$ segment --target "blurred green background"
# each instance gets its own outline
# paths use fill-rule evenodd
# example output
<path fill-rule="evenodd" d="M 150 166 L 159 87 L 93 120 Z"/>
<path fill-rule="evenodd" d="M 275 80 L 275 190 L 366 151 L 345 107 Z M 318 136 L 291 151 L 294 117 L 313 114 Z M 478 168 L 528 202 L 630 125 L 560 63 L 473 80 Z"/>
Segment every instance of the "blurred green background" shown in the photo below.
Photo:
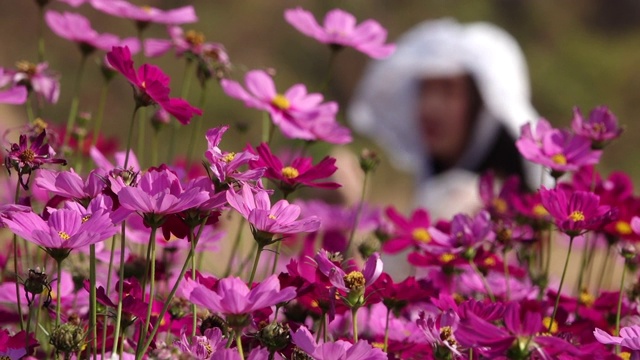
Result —
<path fill-rule="evenodd" d="M 393 41 L 415 24 L 430 18 L 453 17 L 463 22 L 488 21 L 503 27 L 519 41 L 528 60 L 533 93 L 533 103 L 538 112 L 556 125 L 569 126 L 574 105 L 587 112 L 597 105 L 608 105 L 626 128 L 622 138 L 607 149 L 600 170 L 606 174 L 613 170 L 624 170 L 638 180 L 640 173 L 636 158 L 640 145 L 634 136 L 639 132 L 640 74 L 637 70 L 640 59 L 640 2 L 632 0 L 534 1 L 517 0 L 467 1 L 383 0 L 319 1 L 163 1 L 133 2 L 167 9 L 188 4 L 194 5 L 200 20 L 183 28 L 202 31 L 208 40 L 223 43 L 234 65 L 233 78 L 242 80 L 245 70 L 268 67 L 275 71 L 277 88 L 283 90 L 300 81 L 315 91 L 326 75 L 329 53 L 326 47 L 302 35 L 284 21 L 284 9 L 300 6 L 311 11 L 321 20 L 329 9 L 338 7 L 353 13 L 359 21 L 373 17 L 389 30 L 389 40 Z M 33 0 L 3 0 L 0 7 L 0 66 L 13 67 L 16 60 L 36 60 L 38 17 L 37 6 Z M 249 125 L 248 135 L 240 135 L 237 130 L 230 131 L 222 145 L 226 150 L 240 150 L 247 141 L 257 145 L 260 138 L 261 113 L 244 108 L 240 102 L 226 98 L 216 86 L 211 86 L 204 109 L 203 130 L 224 123 Z M 62 75 L 62 92 L 59 104 L 46 106 L 43 115 L 48 120 L 60 123 L 66 121 L 76 69 L 81 56 L 75 45 L 58 37 L 45 28 L 46 58 L 52 68 Z M 120 76 L 111 83 L 103 130 L 106 135 L 118 137 L 123 145 L 133 103 L 130 85 Z M 346 105 L 368 60 L 365 55 L 349 49 L 339 54 L 334 69 L 334 74 L 326 96 Z M 411 179 L 394 171 L 386 161 L 376 175 L 371 193 L 374 200 L 389 196 L 389 186 L 405 190 L 393 200 L 401 207 L 410 202 Z M 98 31 L 115 33 L 121 36 L 136 36 L 132 21 L 115 18 L 99 13 L 87 5 L 74 9 L 62 3 L 51 2 L 47 9 L 77 11 L 87 16 Z M 102 54 L 96 53 L 89 62 L 81 89 L 80 111 L 95 112 L 102 80 L 96 62 Z M 160 66 L 172 76 L 173 96 L 178 96 L 183 81 L 184 61 L 169 53 L 161 58 L 147 60 Z M 0 113 L 2 125 L 27 121 L 23 107 L 1 106 Z M 179 152 L 185 154 L 191 129 L 179 129 Z M 144 34 L 148 37 L 166 37 L 166 30 L 161 26 L 152 24 Z M 188 100 L 197 105 L 199 88 L 194 80 Z M 198 136 L 195 153 L 201 154 L 207 147 L 203 136 Z M 359 139 L 347 148 L 357 152 L 369 143 Z M 160 148 L 165 152 L 170 130 L 161 134 Z M 318 147 L 315 155 L 322 155 L 328 148 Z M 148 139 L 152 129 L 148 127 L 146 133 Z"/>

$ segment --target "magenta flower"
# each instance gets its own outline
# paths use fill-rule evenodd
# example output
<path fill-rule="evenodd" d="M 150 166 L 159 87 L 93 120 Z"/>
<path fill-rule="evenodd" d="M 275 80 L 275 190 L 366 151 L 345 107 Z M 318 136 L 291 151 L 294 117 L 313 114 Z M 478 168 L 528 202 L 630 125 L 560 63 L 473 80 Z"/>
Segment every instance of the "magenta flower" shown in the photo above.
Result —
<path fill-rule="evenodd" d="M 340 340 L 318 344 L 315 340 L 313 336 L 306 327 L 302 326 L 295 332 L 291 331 L 292 342 L 315 360 L 356 360 L 360 359 L 375 360 L 385 360 L 389 357 L 380 349 L 374 347 L 365 340 L 361 340 L 353 344 L 346 341 Z"/>
<path fill-rule="evenodd" d="M 577 134 L 589 138 L 592 142 L 594 148 L 601 148 L 608 142 L 620 136 L 623 130 L 618 124 L 616 116 L 605 106 L 600 106 L 592 110 L 587 121 L 584 120 L 579 108 L 574 108 L 574 116 L 572 122 L 572 129 Z"/>
<path fill-rule="evenodd" d="M 587 138 L 579 135 L 575 135 L 566 130 L 553 129 L 546 120 L 540 119 L 536 126 L 536 135 L 531 132 L 531 124 L 525 124 L 522 128 L 522 133 L 520 138 L 516 141 L 516 145 L 522 155 L 526 159 L 549 168 L 560 175 L 565 172 L 570 171 L 576 171 L 581 167 L 587 165 L 592 165 L 598 163 L 602 152 L 598 150 L 592 150 L 591 145 L 591 141 Z"/>
<path fill-rule="evenodd" d="M 68 209 L 49 209 L 50 215 L 46 221 L 33 212 L 14 212 L 4 215 L 4 224 L 13 232 L 19 236 L 44 248 L 56 259 L 57 255 L 65 257 L 71 250 L 100 242 L 114 235 L 119 229 L 113 225 L 108 212 L 99 210 L 91 214 L 83 214 L 77 211 Z"/>
<path fill-rule="evenodd" d="M 432 242 L 431 232 L 439 230 L 431 227 L 429 213 L 424 209 L 416 209 L 408 219 L 403 216 L 393 207 L 391 206 L 386 209 L 386 216 L 390 219 L 394 226 L 394 230 L 389 239 L 383 243 L 382 248 L 384 251 L 393 254 L 413 245 L 418 246 L 421 244 Z"/>
<path fill-rule="evenodd" d="M 47 11 L 45 15 L 45 19 L 50 29 L 57 35 L 65 39 L 78 43 L 81 51 L 85 55 L 91 53 L 96 49 L 100 49 L 106 51 L 110 51 L 113 46 L 119 45 L 120 41 L 117 35 L 109 34 L 100 34 L 93 29 L 88 19 L 81 15 L 68 12 L 60 13 L 53 11 Z"/>
<path fill-rule="evenodd" d="M 186 331 L 182 332 L 180 340 L 174 340 L 174 346 L 180 350 L 182 354 L 189 355 L 198 359 L 207 359 L 219 350 L 225 348 L 225 340 L 219 328 L 211 328 L 204 331 L 204 336 L 195 336 L 191 337 L 191 341 L 187 338 Z"/>
<path fill-rule="evenodd" d="M 16 105 L 23 104 L 26 102 L 28 96 L 28 92 L 26 87 L 22 86 L 16 86 L 6 90 L 0 91 L 0 104 L 12 104 Z M 0 69 L 0 78 L 2 77 L 1 73 L 3 69 Z"/>
<path fill-rule="evenodd" d="M 352 139 L 351 131 L 348 128 L 341 125 L 336 121 L 336 116 L 338 109 L 337 103 L 331 102 L 320 105 L 317 109 L 319 114 L 316 117 L 309 121 L 304 123 L 304 125 L 309 132 L 315 137 L 309 140 L 321 141 L 333 144 L 343 144 L 350 143 Z"/>
<path fill-rule="evenodd" d="M 38 136 L 31 144 L 27 144 L 27 136 L 23 134 L 19 136 L 19 144 L 13 143 L 5 159 L 5 166 L 10 173 L 11 168 L 17 171 L 20 183 L 25 190 L 28 190 L 28 183 L 32 171 L 38 169 L 44 164 L 48 163 L 55 164 L 61 164 L 66 165 L 66 160 L 54 158 L 55 153 L 49 145 L 44 143 L 46 136 L 46 131 L 42 131 Z M 27 179 L 22 178 L 27 174 Z"/>
<path fill-rule="evenodd" d="M 163 10 L 148 6 L 136 6 L 124 0 L 90 0 L 91 5 L 97 10 L 113 16 L 134 20 L 140 23 L 177 24 L 192 23 L 198 20 L 194 10 L 193 6 L 186 6 L 170 10 Z"/>
<path fill-rule="evenodd" d="M 237 81 L 222 79 L 221 85 L 225 93 L 229 96 L 243 101 L 247 107 L 253 108 L 269 112 L 273 121 L 287 137 L 308 140 L 314 140 L 318 137 L 309 129 L 313 119 L 327 111 L 322 106 L 336 106 L 329 103 L 322 105 L 323 96 L 318 93 L 307 93 L 306 87 L 301 84 L 294 85 L 283 94 L 277 92 L 272 78 L 265 72 L 261 70 L 253 70 L 246 74 L 245 79 L 246 91 Z"/>
<path fill-rule="evenodd" d="M 487 243 L 491 242 L 495 239 L 495 235 L 489 213 L 483 210 L 473 217 L 465 214 L 459 214 L 455 215 L 450 224 L 450 231 L 448 235 L 437 231 L 432 231 L 432 242 L 422 244 L 422 248 L 438 254 L 460 255 L 464 257 L 473 259 L 478 248 Z"/>
<path fill-rule="evenodd" d="M 259 159 L 250 162 L 251 168 L 266 168 L 264 176 L 276 182 L 281 190 L 287 195 L 301 186 L 332 189 L 340 187 L 340 185 L 334 182 L 317 182 L 317 180 L 329 177 L 338 169 L 335 165 L 336 159 L 328 157 L 323 158 L 318 164 L 314 165 L 312 157 L 297 157 L 292 160 L 290 165 L 285 167 L 280 159 L 274 155 L 266 143 L 262 143 L 257 147 L 255 152 L 259 155 Z M 254 152 L 252 148 L 250 152 Z"/>
<path fill-rule="evenodd" d="M 432 316 L 428 316 L 422 311 L 418 320 L 416 321 L 417 325 L 422 331 L 428 343 L 437 349 L 434 351 L 439 354 L 448 353 L 458 356 L 463 356 L 458 349 L 459 345 L 455 338 L 455 332 L 458 326 L 459 320 L 459 316 L 451 309 L 443 312 L 436 317 Z"/>
<path fill-rule="evenodd" d="M 60 92 L 60 87 L 59 76 L 48 69 L 48 63 L 33 64 L 26 61 L 21 61 L 16 63 L 16 69 L 4 69 L 0 68 L 0 88 L 10 84 L 13 86 L 25 86 L 29 92 L 35 92 L 41 100 L 43 99 L 50 103 L 57 103 Z"/>
<path fill-rule="evenodd" d="M 167 28 L 170 38 L 169 40 L 159 39 L 151 39 L 145 40 L 145 56 L 150 57 L 154 57 L 161 56 L 173 48 L 177 56 L 181 56 L 187 53 L 197 56 L 212 57 L 216 58 L 218 62 L 229 65 L 229 58 L 222 44 L 210 42 L 206 42 L 203 34 L 194 30 L 184 31 L 180 26 L 170 26 Z"/>
<path fill-rule="evenodd" d="M 35 183 L 38 187 L 65 198 L 70 198 L 82 202 L 87 202 L 94 198 L 103 191 L 106 185 L 103 177 L 99 175 L 97 170 L 91 171 L 85 182 L 72 168 L 68 171 L 62 171 L 58 172 L 49 170 L 43 170 L 38 173 Z"/>
<path fill-rule="evenodd" d="M 183 124 L 188 124 L 193 116 L 202 114 L 201 110 L 192 106 L 186 101 L 180 98 L 169 98 L 169 77 L 163 73 L 161 69 L 153 65 L 145 64 L 140 67 L 136 73 L 130 51 L 128 47 L 114 47 L 107 55 L 108 62 L 118 71 L 123 74 L 134 87 L 136 91 L 136 101 L 138 106 L 146 106 L 157 104 L 172 115 Z"/>
<path fill-rule="evenodd" d="M 0 358 L 12 360 L 22 359 L 27 353 L 27 348 L 25 348 L 25 343 L 30 348 L 38 345 L 38 343 L 32 334 L 27 334 L 24 330 L 13 335 L 10 335 L 9 330 L 4 329 L 0 331 Z"/>
<path fill-rule="evenodd" d="M 319 219 L 315 216 L 310 216 L 302 219 L 298 219 L 301 211 L 300 207 L 285 200 L 281 200 L 277 202 L 272 206 L 267 192 L 259 189 L 253 190 L 248 184 L 244 184 L 239 194 L 232 190 L 227 190 L 227 200 L 230 206 L 237 210 L 251 225 L 252 232 L 256 238 L 262 238 L 276 234 L 293 234 L 303 232 L 310 232 L 317 231 L 320 225 Z"/>
<path fill-rule="evenodd" d="M 589 230 L 598 230 L 615 218 L 616 214 L 609 206 L 600 206 L 600 197 L 590 192 L 582 191 L 573 191 L 561 189 L 548 189 L 541 187 L 540 194 L 542 203 L 545 208 L 553 218 L 555 223 L 559 230 L 573 237 L 580 235 Z"/>
<path fill-rule="evenodd" d="M 122 207 L 143 214 L 146 219 L 152 222 L 161 221 L 158 217 L 162 218 L 165 215 L 175 214 L 200 205 L 209 199 L 209 193 L 197 187 L 193 187 L 185 191 L 182 186 L 176 174 L 166 168 L 163 164 L 160 168 L 152 168 L 141 177 L 137 187 L 124 187 L 117 195 Z"/>
<path fill-rule="evenodd" d="M 213 290 L 201 284 L 188 280 L 185 286 L 189 287 L 193 286 L 188 299 L 195 304 L 203 307 L 215 313 L 223 314 L 227 320 L 241 316 L 245 316 L 262 309 L 294 299 L 296 296 L 296 291 L 294 287 L 280 288 L 280 283 L 276 275 L 271 275 L 256 286 L 250 289 L 244 281 L 239 278 L 233 277 L 220 279 Z"/>
<path fill-rule="evenodd" d="M 598 328 L 597 328 L 592 332 L 597 341 L 603 344 L 611 344 L 620 345 L 629 349 L 636 351 L 640 350 L 640 325 L 633 325 L 628 327 L 624 327 L 620 329 L 620 336 L 613 336 Z"/>
<path fill-rule="evenodd" d="M 391 44 L 383 44 L 386 40 L 387 34 L 386 30 L 377 22 L 373 20 L 367 20 L 356 26 L 356 18 L 351 14 L 339 9 L 332 10 L 326 14 L 323 26 L 319 26 L 312 13 L 311 13 L 299 7 L 295 9 L 290 9 L 285 11 L 285 19 L 300 32 L 321 42 L 337 48 L 346 47 L 351 47 L 373 58 L 380 59 L 390 56 L 395 50 L 395 45 Z"/>
<path fill-rule="evenodd" d="M 256 181 L 260 179 L 264 173 L 265 169 L 252 169 L 241 173 L 239 169 L 244 165 L 247 165 L 250 161 L 259 159 L 257 156 L 247 151 L 237 153 L 233 152 L 223 152 L 218 146 L 222 140 L 223 135 L 230 127 L 226 125 L 207 130 L 206 137 L 208 144 L 208 148 L 205 154 L 206 159 L 209 161 L 211 171 L 220 183 L 228 183 L 232 180 L 241 181 Z"/>

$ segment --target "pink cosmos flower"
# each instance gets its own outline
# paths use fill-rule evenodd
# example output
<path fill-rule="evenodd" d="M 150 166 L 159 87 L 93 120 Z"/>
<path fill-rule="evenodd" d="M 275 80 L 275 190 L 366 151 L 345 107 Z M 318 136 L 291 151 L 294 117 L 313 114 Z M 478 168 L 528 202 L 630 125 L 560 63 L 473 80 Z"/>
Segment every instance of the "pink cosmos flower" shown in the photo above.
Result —
<path fill-rule="evenodd" d="M 89 215 L 68 209 L 49 209 L 50 215 L 46 221 L 33 212 L 14 212 L 4 215 L 4 224 L 13 232 L 21 237 L 46 249 L 51 253 L 60 251 L 67 254 L 73 249 L 97 243 L 114 235 L 119 230 L 113 224 L 107 211 L 99 210 Z"/>
<path fill-rule="evenodd" d="M 227 124 L 216 128 L 210 129 L 206 132 L 206 137 L 208 144 L 208 148 L 205 154 L 206 159 L 209 161 L 211 171 L 220 183 L 228 183 L 232 180 L 241 181 L 256 181 L 261 178 L 265 170 L 264 168 L 248 170 L 244 172 L 239 171 L 240 167 L 247 165 L 250 161 L 259 159 L 257 156 L 247 151 L 237 153 L 233 152 L 223 152 L 218 146 L 222 140 L 222 137 L 229 127 Z"/>
<path fill-rule="evenodd" d="M 622 346 L 636 351 L 640 350 L 640 325 L 631 325 L 633 326 L 624 327 L 620 329 L 620 336 L 613 336 L 602 330 L 600 328 L 596 328 L 593 332 L 593 334 L 597 341 L 603 344 L 613 344 Z"/>
<path fill-rule="evenodd" d="M 286 10 L 284 15 L 286 20 L 299 31 L 306 35 L 315 39 L 322 43 L 338 48 L 345 47 L 351 47 L 373 58 L 380 59 L 390 56 L 395 50 L 395 45 L 391 44 L 383 44 L 386 40 L 387 34 L 386 30 L 377 22 L 373 20 L 367 20 L 356 26 L 356 18 L 351 14 L 339 9 L 332 10 L 326 14 L 323 26 L 319 26 L 312 13 L 298 7 L 299 8 Z"/>
<path fill-rule="evenodd" d="M 606 142 L 610 141 L 620 136 L 623 130 L 618 124 L 616 116 L 605 106 L 595 107 L 590 113 L 588 120 L 584 120 L 579 108 L 574 108 L 574 117 L 572 121 L 572 129 L 577 134 L 589 138 L 592 142 L 595 148 L 602 148 Z"/>
<path fill-rule="evenodd" d="M 183 124 L 188 124 L 194 115 L 202 115 L 202 111 L 192 106 L 186 101 L 180 98 L 170 98 L 169 77 L 163 73 L 161 69 L 153 65 L 145 64 L 140 67 L 136 73 L 129 48 L 125 47 L 114 47 L 107 55 L 108 62 L 118 71 L 123 74 L 136 89 L 136 99 L 138 106 L 145 106 L 157 104 L 172 115 Z"/>
<path fill-rule="evenodd" d="M 392 206 L 387 208 L 385 213 L 394 225 L 394 230 L 389 239 L 383 243 L 382 248 L 385 252 L 392 253 L 397 253 L 412 245 L 417 246 L 423 243 L 429 243 L 432 239 L 430 233 L 436 229 L 431 227 L 429 213 L 424 209 L 416 209 L 408 219 L 403 216 Z"/>
<path fill-rule="evenodd" d="M 333 102 L 320 105 L 324 97 L 318 93 L 307 93 L 306 87 L 302 84 L 294 85 L 283 94 L 277 92 L 272 78 L 265 72 L 261 70 L 254 70 L 247 73 L 245 77 L 246 91 L 237 81 L 222 79 L 221 85 L 225 93 L 229 96 L 243 101 L 247 107 L 253 108 L 269 112 L 273 121 L 287 137 L 308 140 L 314 140 L 318 137 L 310 130 L 313 120 L 331 109 L 325 107 L 337 108 Z"/>
<path fill-rule="evenodd" d="M 186 282 L 191 284 L 184 286 L 193 286 L 189 296 L 189 300 L 197 305 L 202 306 L 213 312 L 223 314 L 228 317 L 230 315 L 244 315 L 294 299 L 296 295 L 295 287 L 280 288 L 280 283 L 276 275 L 271 275 L 256 286 L 250 289 L 244 281 L 236 277 L 232 277 L 220 279 L 217 283 L 214 290 L 209 288 L 204 285 L 188 280 Z"/>
<path fill-rule="evenodd" d="M 45 15 L 45 20 L 50 29 L 57 35 L 68 40 L 78 43 L 79 47 L 83 54 L 88 54 L 92 52 L 96 49 L 107 51 L 111 50 L 113 46 L 119 45 L 120 41 L 118 36 L 111 34 L 100 34 L 93 29 L 88 19 L 81 15 L 69 12 L 59 13 L 55 11 L 47 11 Z"/>
<path fill-rule="evenodd" d="M 0 104 L 12 104 L 16 105 L 23 104 L 26 102 L 28 94 L 27 88 L 23 86 L 16 86 L 6 90 L 0 91 Z M 2 77 L 1 73 L 3 69 L 0 69 L 0 78 Z"/>
<path fill-rule="evenodd" d="M 608 206 L 600 206 L 600 197 L 590 192 L 582 191 L 573 191 L 561 189 L 548 189 L 541 187 L 540 192 L 542 203 L 545 208 L 553 218 L 555 223 L 559 230 L 573 237 L 580 235 L 589 230 L 597 230 L 613 220 L 616 217 L 617 211 L 613 210 Z"/>
<path fill-rule="evenodd" d="M 233 190 L 227 190 L 227 200 L 230 206 L 237 210 L 250 224 L 254 237 L 265 237 L 258 235 L 289 234 L 317 231 L 320 225 L 320 220 L 315 216 L 311 216 L 301 219 L 297 219 L 300 215 L 301 211 L 300 207 L 285 200 L 281 200 L 277 202 L 272 206 L 267 192 L 259 189 L 253 190 L 248 184 L 244 184 L 238 194 Z"/>
<path fill-rule="evenodd" d="M 10 335 L 9 330 L 4 329 L 0 331 L 0 358 L 13 360 L 14 359 L 22 359 L 27 353 L 27 349 L 24 344 L 28 344 L 29 347 L 37 346 L 38 343 L 32 334 L 27 334 L 24 330 L 13 335 Z"/>
<path fill-rule="evenodd" d="M 165 215 L 178 213 L 199 205 L 209 200 L 209 193 L 198 188 L 193 187 L 185 191 L 182 186 L 176 174 L 167 169 L 165 164 L 158 168 L 152 168 L 142 176 L 137 187 L 124 187 L 117 195 L 122 207 L 149 216 Z"/>
<path fill-rule="evenodd" d="M 305 326 L 301 326 L 296 332 L 291 331 L 292 342 L 315 360 L 355 360 L 359 359 L 376 360 L 385 360 L 389 357 L 380 349 L 374 347 L 365 340 L 361 340 L 353 344 L 346 341 L 340 340 L 318 344 L 315 340 L 314 337 Z"/>
<path fill-rule="evenodd" d="M 170 10 L 163 10 L 148 6 L 136 6 L 124 0 L 89 0 L 92 6 L 97 10 L 113 16 L 134 20 L 141 23 L 176 24 L 192 23 L 198 20 L 194 10 L 193 6 L 186 6 Z"/>
<path fill-rule="evenodd" d="M 40 99 L 43 99 L 50 103 L 57 103 L 60 92 L 60 87 L 59 76 L 48 69 L 48 63 L 35 64 L 25 61 L 16 62 L 16 69 L 7 69 L 0 68 L 0 88 L 10 84 L 13 86 L 25 86 L 29 92 L 34 91 Z"/>
<path fill-rule="evenodd" d="M 597 164 L 602 153 L 600 150 L 592 150 L 591 146 L 591 142 L 588 138 L 578 135 L 574 135 L 567 130 L 553 129 L 546 120 L 540 119 L 536 126 L 536 134 L 531 133 L 531 124 L 523 124 L 521 137 L 516 141 L 516 145 L 522 155 L 526 159 L 549 168 L 553 171 L 561 174 L 568 171 L 577 171 L 581 166 Z"/>
<path fill-rule="evenodd" d="M 274 155 L 269 147 L 266 143 L 262 143 L 253 151 L 250 147 L 250 152 L 255 152 L 259 155 L 259 159 L 249 162 L 251 168 L 266 168 L 264 176 L 276 182 L 281 190 L 287 195 L 301 186 L 334 189 L 341 186 L 334 182 L 317 182 L 317 180 L 329 177 L 338 169 L 335 165 L 336 159 L 328 157 L 323 158 L 318 164 L 314 165 L 312 157 L 298 157 L 294 158 L 290 165 L 285 167 L 280 159 Z"/>
<path fill-rule="evenodd" d="M 86 181 L 81 178 L 73 169 L 58 172 L 45 169 L 39 172 L 35 182 L 36 186 L 62 197 L 74 199 L 78 201 L 89 201 L 94 198 L 103 191 L 106 185 L 102 177 L 97 170 L 91 171 L 87 177 Z"/>
<path fill-rule="evenodd" d="M 173 48 L 177 56 L 183 56 L 186 52 L 196 56 L 215 57 L 218 62 L 229 65 L 229 58 L 223 45 L 218 43 L 206 42 L 203 34 L 193 30 L 185 31 L 180 26 L 170 26 L 167 28 L 170 38 L 169 40 L 159 39 L 151 39 L 145 40 L 144 49 L 145 47 L 145 56 L 150 57 L 156 57 L 164 54 Z"/>

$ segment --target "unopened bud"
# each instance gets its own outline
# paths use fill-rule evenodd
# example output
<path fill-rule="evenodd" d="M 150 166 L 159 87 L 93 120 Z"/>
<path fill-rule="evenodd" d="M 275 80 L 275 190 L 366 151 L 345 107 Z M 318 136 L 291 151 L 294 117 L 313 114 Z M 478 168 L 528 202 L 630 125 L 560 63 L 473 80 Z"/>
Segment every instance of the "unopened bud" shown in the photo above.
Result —
<path fill-rule="evenodd" d="M 380 162 L 380 159 L 377 154 L 373 151 L 369 149 L 365 148 L 361 152 L 359 160 L 361 169 L 366 173 L 375 171 Z"/>
<path fill-rule="evenodd" d="M 290 329 L 287 324 L 271 323 L 261 329 L 258 334 L 258 338 L 263 345 L 271 352 L 279 351 L 289 345 L 291 341 Z"/>
<path fill-rule="evenodd" d="M 85 334 L 83 329 L 79 326 L 71 323 L 66 323 L 57 327 L 51 332 L 50 339 L 50 344 L 54 346 L 57 352 L 67 354 L 80 352 L 85 344 Z"/>

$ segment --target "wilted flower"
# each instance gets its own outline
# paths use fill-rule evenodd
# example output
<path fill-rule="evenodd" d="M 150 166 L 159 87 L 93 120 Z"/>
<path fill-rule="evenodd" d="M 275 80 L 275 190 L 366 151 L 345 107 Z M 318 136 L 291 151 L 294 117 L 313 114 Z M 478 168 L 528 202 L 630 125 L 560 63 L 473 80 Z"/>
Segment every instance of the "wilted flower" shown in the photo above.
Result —
<path fill-rule="evenodd" d="M 351 47 L 374 58 L 379 59 L 387 57 L 395 51 L 395 45 L 391 44 L 383 44 L 386 40 L 387 34 L 386 30 L 377 22 L 373 20 L 367 20 L 357 26 L 355 17 L 351 14 L 339 9 L 332 10 L 326 14 L 322 28 L 311 13 L 299 7 L 295 9 L 290 9 L 285 11 L 285 19 L 300 32 L 321 42 L 337 48 L 346 47 Z"/>

